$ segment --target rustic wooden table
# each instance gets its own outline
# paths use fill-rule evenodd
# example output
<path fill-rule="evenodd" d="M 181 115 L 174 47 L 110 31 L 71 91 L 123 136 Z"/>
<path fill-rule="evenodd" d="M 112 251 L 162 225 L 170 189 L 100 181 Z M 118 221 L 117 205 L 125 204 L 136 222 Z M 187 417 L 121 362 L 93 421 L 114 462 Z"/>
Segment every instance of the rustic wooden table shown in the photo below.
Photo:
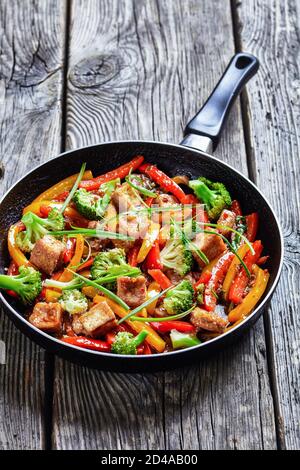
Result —
<path fill-rule="evenodd" d="M 300 5 L 297 0 L 183 0 L 0 0 L 0 36 L 1 52 L 0 75 L 0 116 L 1 194 L 28 170 L 64 150 L 113 139 L 153 139 L 179 143 L 185 124 L 209 94 L 234 52 L 241 50 L 255 54 L 261 62 L 260 70 L 234 108 L 216 155 L 250 176 L 270 199 L 281 221 L 285 239 L 285 261 L 281 280 L 270 307 L 252 331 L 238 344 L 213 358 L 180 370 L 146 375 L 122 375 L 89 370 L 50 356 L 19 333 L 3 313 L 0 317 L 0 339 L 6 343 L 6 364 L 0 366 L 0 449 L 271 449 L 300 447 L 300 428 L 299 205 L 299 164 L 300 82 L 299 59 Z"/>

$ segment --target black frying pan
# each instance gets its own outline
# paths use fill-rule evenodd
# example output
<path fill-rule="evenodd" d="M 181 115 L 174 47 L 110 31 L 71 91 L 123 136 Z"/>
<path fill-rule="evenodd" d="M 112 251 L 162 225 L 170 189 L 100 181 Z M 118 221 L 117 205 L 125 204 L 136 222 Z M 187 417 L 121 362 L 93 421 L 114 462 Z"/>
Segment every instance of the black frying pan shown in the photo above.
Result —
<path fill-rule="evenodd" d="M 270 255 L 268 266 L 270 273 L 270 280 L 264 296 L 248 318 L 229 332 L 201 345 L 181 351 L 145 356 L 118 356 L 107 353 L 101 353 L 83 349 L 63 343 L 31 325 L 24 317 L 24 308 L 15 300 L 4 293 L 0 293 L 0 298 L 9 316 L 19 329 L 42 347 L 68 360 L 92 367 L 127 372 L 142 371 L 144 372 L 171 368 L 186 364 L 223 348 L 238 338 L 256 322 L 273 293 L 279 278 L 282 265 L 283 249 L 283 240 L 280 227 L 271 206 L 254 184 L 239 172 L 228 165 L 219 161 L 208 153 L 216 148 L 224 122 L 233 103 L 240 90 L 259 68 L 258 60 L 250 54 L 241 53 L 234 56 L 221 79 L 210 97 L 198 114 L 187 125 L 183 142 L 179 145 L 156 142 L 138 141 L 111 142 L 85 147 L 65 153 L 39 166 L 21 179 L 6 193 L 0 204 L 0 220 L 1 238 L 0 269 L 2 273 L 9 262 L 9 258 L 6 241 L 8 227 L 20 219 L 23 208 L 31 202 L 36 196 L 59 180 L 78 171 L 83 162 L 87 162 L 87 167 L 96 175 L 104 173 L 128 161 L 138 154 L 144 155 L 146 161 L 157 164 L 159 168 L 171 176 L 178 174 L 185 174 L 192 178 L 202 175 L 212 179 L 222 181 L 229 189 L 233 197 L 241 201 L 244 213 L 259 212 L 260 218 L 260 230 L 258 236 L 263 242 L 266 252 Z"/>

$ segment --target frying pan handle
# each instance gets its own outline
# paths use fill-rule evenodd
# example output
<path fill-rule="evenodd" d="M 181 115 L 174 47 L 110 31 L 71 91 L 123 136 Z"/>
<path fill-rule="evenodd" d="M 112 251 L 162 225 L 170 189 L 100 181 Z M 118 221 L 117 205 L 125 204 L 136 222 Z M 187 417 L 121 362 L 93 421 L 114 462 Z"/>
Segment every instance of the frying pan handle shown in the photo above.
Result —
<path fill-rule="evenodd" d="M 184 133 L 185 137 L 181 144 L 187 146 L 194 147 L 207 152 L 214 150 L 217 147 L 224 124 L 231 108 L 236 98 L 241 90 L 248 81 L 257 71 L 259 67 L 259 60 L 254 56 L 247 53 L 237 53 L 231 60 L 216 87 L 206 102 L 201 109 L 190 121 L 187 125 Z"/>

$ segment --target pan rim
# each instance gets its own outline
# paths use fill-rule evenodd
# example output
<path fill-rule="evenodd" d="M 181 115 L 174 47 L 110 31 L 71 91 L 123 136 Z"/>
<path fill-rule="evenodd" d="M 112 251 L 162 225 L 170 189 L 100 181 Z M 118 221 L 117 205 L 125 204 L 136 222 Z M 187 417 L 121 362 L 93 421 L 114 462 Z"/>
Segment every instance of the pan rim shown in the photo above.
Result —
<path fill-rule="evenodd" d="M 189 348 L 165 353 L 156 353 L 152 355 L 121 355 L 84 349 L 76 346 L 65 343 L 30 324 L 26 318 L 16 310 L 12 306 L 6 299 L 1 291 L 0 294 L 0 300 L 5 307 L 25 325 L 25 327 L 31 329 L 48 341 L 56 343 L 61 348 L 66 349 L 70 348 L 83 354 L 88 354 L 95 357 L 99 356 L 103 358 L 107 357 L 111 358 L 115 357 L 123 362 L 128 359 L 141 361 L 158 360 L 163 357 L 173 357 L 179 354 L 183 355 L 196 350 L 204 348 L 225 340 L 230 335 L 251 321 L 251 319 L 257 315 L 258 311 L 263 309 L 272 296 L 277 285 L 282 271 L 284 255 L 284 242 L 282 230 L 275 211 L 269 201 L 254 183 L 239 171 L 229 164 L 208 153 L 195 148 L 172 143 L 158 141 L 144 140 L 130 140 L 126 139 L 124 140 L 102 142 L 80 147 L 60 153 L 60 154 L 36 166 L 16 181 L 5 193 L 1 198 L 0 203 L 0 209 L 4 200 L 17 185 L 28 176 L 46 164 L 59 159 L 65 156 L 84 149 L 89 149 L 100 146 L 120 144 L 154 144 L 167 146 L 176 148 L 180 150 L 184 149 L 209 158 L 219 164 L 224 166 L 244 179 L 262 198 L 272 213 L 279 233 L 280 245 L 280 259 L 278 269 L 272 285 L 269 292 L 263 300 L 244 321 L 240 323 L 228 331 L 208 341 Z"/>

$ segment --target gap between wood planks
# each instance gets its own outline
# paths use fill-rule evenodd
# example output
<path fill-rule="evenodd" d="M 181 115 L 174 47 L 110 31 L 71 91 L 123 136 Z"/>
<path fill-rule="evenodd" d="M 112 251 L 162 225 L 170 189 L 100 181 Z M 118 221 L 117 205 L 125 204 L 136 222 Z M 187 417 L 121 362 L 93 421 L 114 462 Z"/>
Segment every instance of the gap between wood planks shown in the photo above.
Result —
<path fill-rule="evenodd" d="M 52 450 L 53 448 L 52 436 L 53 426 L 53 408 L 54 390 L 55 368 L 55 355 L 49 352 L 45 352 L 45 366 L 44 375 L 45 387 L 44 410 L 44 446 L 45 450 Z M 71 8 L 71 0 L 65 0 L 66 2 L 65 26 L 64 33 L 64 46 L 63 69 L 63 80 L 62 103 L 61 134 L 61 139 L 60 150 L 62 154 L 66 149 L 66 137 L 67 133 L 66 129 L 67 115 L 67 79 L 69 64 L 69 51 Z"/>
<path fill-rule="evenodd" d="M 277 445 L 278 449 L 282 450 L 286 449 L 286 446 L 284 434 L 284 428 L 280 413 L 278 388 L 276 378 L 276 372 L 274 358 L 274 345 L 271 324 L 268 312 L 268 305 L 263 312 L 264 331 L 266 344 L 267 362 L 270 384 L 270 388 L 273 399 L 274 413 Z M 248 107 L 248 97 L 246 89 L 242 91 L 240 100 L 241 104 L 241 109 L 243 129 L 249 178 L 252 181 L 256 184 L 256 168 L 252 145 L 251 144 L 251 137 Z M 230 0 L 235 53 L 242 52 L 239 18 L 237 7 L 237 0 Z"/>

